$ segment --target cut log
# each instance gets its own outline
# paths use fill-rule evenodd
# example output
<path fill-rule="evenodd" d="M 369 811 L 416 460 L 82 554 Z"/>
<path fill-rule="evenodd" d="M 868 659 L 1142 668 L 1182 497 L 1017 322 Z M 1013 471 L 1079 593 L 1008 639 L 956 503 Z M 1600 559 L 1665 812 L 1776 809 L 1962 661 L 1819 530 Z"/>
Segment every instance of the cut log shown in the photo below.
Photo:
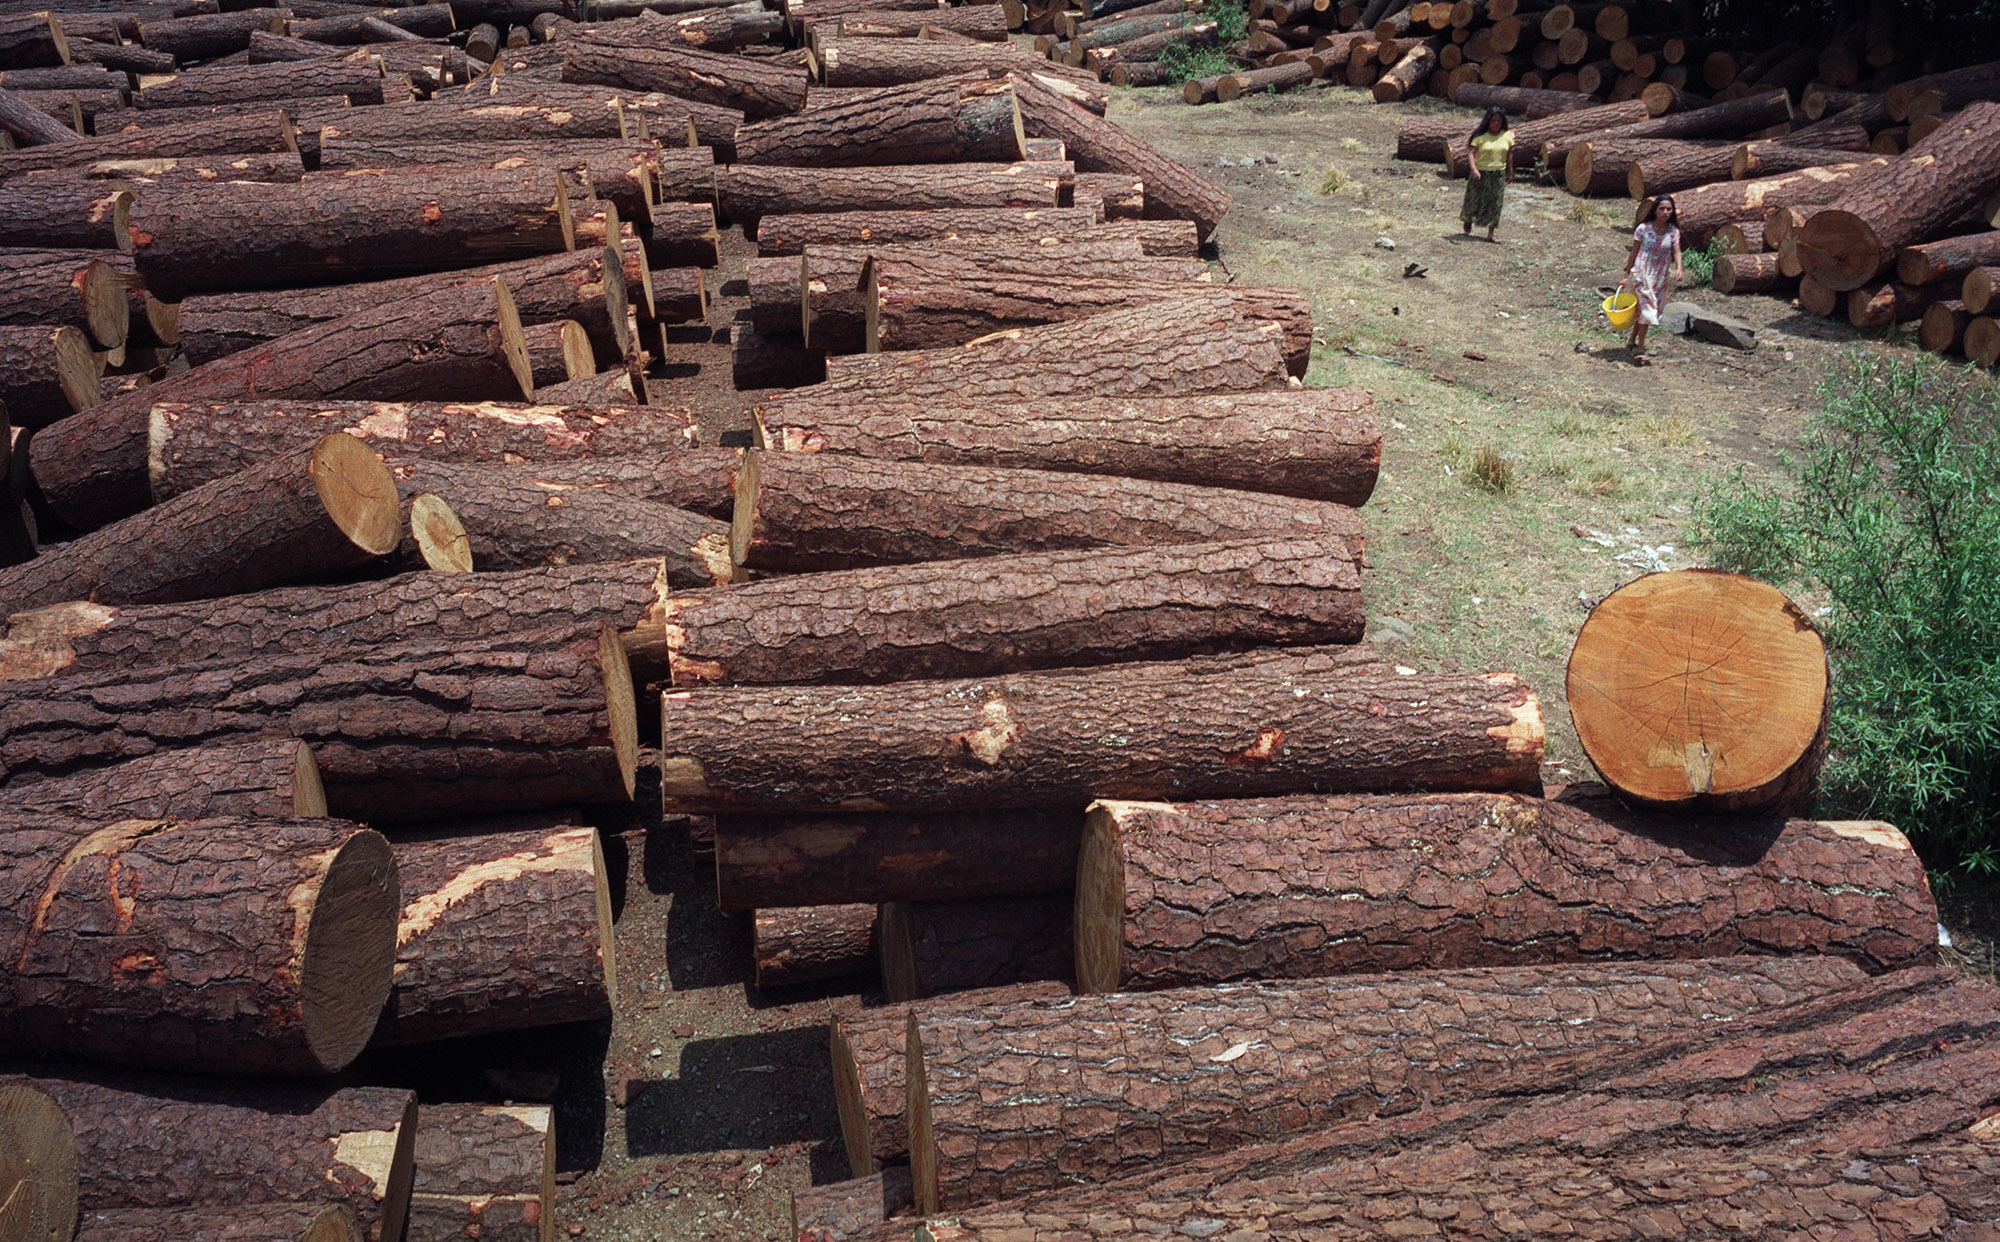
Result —
<path fill-rule="evenodd" d="M 6 908 L 4 946 L 15 968 L 0 1015 L 9 1048 L 100 1061 L 235 1074 L 329 1074 L 344 1068 L 362 1049 L 386 998 L 394 953 L 397 871 L 386 841 L 377 833 L 338 821 L 69 817 L 32 810 L 0 813 L 0 904 Z"/>
<path fill-rule="evenodd" d="M 1965 331 L 1973 317 L 1962 300 L 1952 299 L 1933 303 L 1923 312 L 1919 333 L 1919 343 L 1928 351 L 1935 353 L 1946 353 L 1959 350 L 1963 342 Z"/>
<path fill-rule="evenodd" d="M 0 814 L 61 816 L 92 819 L 141 818 L 205 819 L 219 817 L 255 819 L 323 818 L 326 813 L 324 790 L 310 748 L 295 740 L 275 739 L 174 749 L 68 777 L 0 788 Z"/>
<path fill-rule="evenodd" d="M 594 828 L 552 825 L 542 829 L 435 836 L 398 841 L 393 848 L 402 886 L 401 913 L 395 934 L 394 985 L 373 1036 L 376 1045 L 420 1043 L 486 1033 L 610 1018 L 617 993 L 610 904 L 601 845 Z"/>
<path fill-rule="evenodd" d="M 93 1210 L 81 1216 L 75 1242 L 176 1242 L 195 1237 L 212 1237 L 237 1242 L 364 1242 L 364 1233 L 353 1211 L 345 1205 L 316 1203 L 230 1204 L 226 1210 L 227 1221 L 218 1221 L 215 1207 L 181 1207 Z"/>
<path fill-rule="evenodd" d="M 1880 328 L 1921 319 L 1931 305 L 1954 299 L 1958 291 L 1945 282 L 1929 285 L 1909 286 L 1892 279 L 1875 284 L 1868 284 L 1851 292 L 1847 298 L 1846 309 L 1851 324 L 1858 328 Z"/>
<path fill-rule="evenodd" d="M 1855 158 L 1854 152 L 1847 149 L 1800 145 L 1777 140 L 1745 144 L 1737 149 L 1731 161 L 1730 175 L 1733 179 L 1742 180 L 1753 177 L 1765 177 L 1807 168 L 1830 166 L 1852 162 Z"/>
<path fill-rule="evenodd" d="M 347 51 L 339 46 L 261 30 L 252 31 L 247 49 L 249 65 L 258 65 L 335 60 L 347 55 Z"/>
<path fill-rule="evenodd" d="M 1841 312 L 1846 295 L 1830 288 L 1809 276 L 1803 276 L 1800 285 L 1798 302 L 1801 310 L 1808 314 L 1824 318 L 1833 316 Z M 1796 254 L 1797 241 L 1788 241 L 1781 253 L 1781 271 L 1785 266 L 1787 254 Z M 1803 264 L 1797 264 L 1799 272 L 1803 274 Z"/>
<path fill-rule="evenodd" d="M 1978 268 L 2000 264 L 2000 229 L 1938 240 L 1905 248 L 1897 256 L 1896 275 L 1906 285 L 1922 285 L 1949 280 L 1953 282 Z"/>
<path fill-rule="evenodd" d="M 936 402 L 914 403 L 822 397 L 810 390 L 767 399 L 757 406 L 759 443 L 772 448 L 856 455 L 873 459 L 1066 471 L 1252 490 L 1359 506 L 1372 494 L 1379 470 L 1381 433 L 1371 399 L 1363 389 L 1346 388 L 1157 399 L 1070 398 L 1034 401 Z"/>
<path fill-rule="evenodd" d="M 170 502 L 53 549 L 28 564 L 0 572 L 0 601 L 15 610 L 86 598 L 101 603 L 151 603 L 206 598 L 335 574 L 387 553 L 400 537 L 400 516 L 391 479 L 374 452 L 350 436 L 333 435 L 187 493 Z"/>
<path fill-rule="evenodd" d="M 803 67 L 763 62 L 763 59 L 695 50 L 647 49 L 569 41 L 561 44 L 560 73 L 564 83 L 603 85 L 644 92 L 657 92 L 741 111 L 749 118 L 758 119 L 796 113 L 804 107 L 808 76 Z"/>
<path fill-rule="evenodd" d="M 1887 824 L 1733 820 L 1729 830 L 1686 820 L 1648 822 L 1639 834 L 1578 809 L 1527 797 L 1483 795 L 1311 798 L 1200 804 L 1099 802 L 1089 815 L 1077 876 L 1077 978 L 1084 991 L 1138 990 L 1244 978 L 1558 962 L 1620 957 L 1689 958 L 1748 952 L 1825 952 L 1853 958 L 1873 970 L 1924 962 L 1934 954 L 1934 906 L 1918 860 L 1903 835 Z M 1223 845 L 1259 858 L 1254 872 L 1219 870 L 1210 859 Z M 1488 880 L 1497 873 L 1520 879 L 1503 898 L 1493 896 Z M 1356 894 L 1353 876 L 1379 876 Z"/>
<path fill-rule="evenodd" d="M 641 239 L 647 264 L 662 268 L 696 267 L 711 268 L 719 263 L 719 238 L 713 205 L 706 203 L 661 203 L 654 208 L 649 228 Z M 579 247 L 605 247 L 616 225 L 622 250 L 630 248 L 611 204 L 597 204 L 595 212 L 578 218 L 576 234 Z"/>
<path fill-rule="evenodd" d="M 1512 155 L 1514 171 L 1530 171 L 1552 142 L 1560 146 L 1550 161 L 1550 167 L 1557 167 L 1566 156 L 1569 143 L 1601 133 L 1623 132 L 1622 127 L 1645 121 L 1652 115 L 1641 101 L 1631 100 L 1557 114 L 1525 122 L 1514 128 L 1516 139 Z M 1448 161 L 1453 177 L 1464 177 L 1466 168 L 1466 136 L 1454 133 L 1433 158 Z"/>
<path fill-rule="evenodd" d="M 545 167 L 514 171 L 364 170 L 311 178 L 301 185 L 245 184 L 150 193 L 132 214 L 132 239 L 139 270 L 154 295 L 175 301 L 190 294 L 374 279 L 467 266 L 473 261 L 528 257 L 573 248 L 575 235 L 561 174 Z"/>
<path fill-rule="evenodd" d="M 44 427 L 99 403 L 98 366 L 86 334 L 72 326 L 32 327 L 0 327 L 0 401 L 8 409 L 13 425 L 28 428 Z"/>
<path fill-rule="evenodd" d="M 167 53 L 183 64 L 216 59 L 247 49 L 250 35 L 255 29 L 280 34 L 291 11 L 283 9 L 256 9 L 240 12 L 206 14 L 160 20 L 142 20 L 139 24 L 138 41 L 149 49 Z"/>
<path fill-rule="evenodd" d="M 671 582 L 697 588 L 727 584 L 734 576 L 728 545 L 729 527 L 722 521 L 651 500 L 635 499 L 597 482 L 530 464 L 489 465 L 442 463 L 409 456 L 388 462 L 397 485 L 405 494 L 430 493 L 445 499 L 467 529 L 473 563 L 481 570 L 526 570 L 541 567 L 660 558 Z"/>
<path fill-rule="evenodd" d="M 1609 785 L 1637 803 L 1709 811 L 1765 811 L 1800 813 L 1810 807 L 1824 750 L 1829 707 L 1829 674 L 1825 649 L 1816 628 L 1797 605 L 1768 585 L 1737 575 L 1703 570 L 1650 574 L 1610 594 L 1594 609 L 1580 631 L 1568 664 L 1567 693 L 1583 750 Z"/>
<path fill-rule="evenodd" d="M 1788 286 L 1790 278 L 1781 273 L 1779 255 L 1773 251 L 1756 253 L 1720 255 L 1715 260 L 1712 284 L 1717 291 L 1726 294 L 1744 294 L 1774 291 Z"/>
<path fill-rule="evenodd" d="M 8 1187 L 0 1201 L 13 1204 L 13 1217 L 0 1209 L 0 1219 L 8 1223 L 10 1242 L 68 1242 L 76 1225 L 79 1182 L 76 1139 L 60 1107 L 46 1094 L 22 1082 L 0 1083 L 0 1186 Z"/>
<path fill-rule="evenodd" d="M 853 570 L 757 582 L 671 599 L 665 607 L 665 638 L 674 685 L 864 684 L 1096 664 L 1123 659 L 1174 658 L 1196 650 L 1359 641 L 1363 625 L 1353 553 L 1344 543 L 1287 535 L 1223 543 L 1046 552 Z M 991 625 L 995 614 L 1018 618 L 1002 631 Z"/>
<path fill-rule="evenodd" d="M 829 87 L 878 88 L 919 82 L 928 79 L 1007 69 L 1032 62 L 1031 54 L 1008 43 L 967 42 L 940 48 L 934 41 L 892 37 L 854 37 L 844 31 L 837 37 L 822 36 L 816 40 L 822 80 Z"/>
<path fill-rule="evenodd" d="M 1279 531 L 1345 541 L 1358 555 L 1364 532 L 1355 512 L 1344 506 L 1225 489 L 1048 471 L 883 462 L 842 454 L 750 451 L 738 476 L 730 549 L 735 563 L 746 568 L 801 572 L 1070 548 L 1208 542 L 1253 537 Z"/>
<path fill-rule="evenodd" d="M 1577 92 L 1540 90 L 1532 91 L 1517 87 L 1471 83 L 1460 88 L 1454 95 L 1452 101 L 1463 107 L 1483 110 L 1495 106 L 1503 107 L 1510 115 L 1525 116 L 1532 119 L 1599 106 L 1602 101 L 1590 95 Z M 1462 124 L 1456 128 L 1470 130 Z"/>
<path fill-rule="evenodd" d="M 946 901 L 1065 892 L 1072 883 L 1082 831 L 1082 815 L 1072 810 L 1023 810 L 936 816 L 885 814 L 859 814 L 806 817 L 718 815 L 715 847 L 719 905 L 727 911 L 832 903 L 857 898 L 866 901 Z"/>
<path fill-rule="evenodd" d="M 1991 368 L 2000 362 L 2000 319 L 1989 314 L 1973 318 L 1967 325 L 1964 333 L 1963 346 L 1967 358 L 1978 365 Z"/>
<path fill-rule="evenodd" d="M 1192 219 L 1205 241 L 1232 203 L 1228 194 L 1183 164 L 1163 154 L 1120 127 L 1058 93 L 1041 77 L 1016 71 L 1011 74 L 1020 106 L 1021 129 L 1025 136 L 1059 138 L 1079 171 L 1126 173 L 1140 177 L 1146 185 L 1146 217 L 1154 219 Z"/>
<path fill-rule="evenodd" d="M 150 407 L 167 400 L 220 401 L 249 397 L 396 400 L 447 395 L 470 400 L 519 397 L 531 391 L 518 316 L 504 280 L 395 300 L 379 307 L 289 333 L 267 344 L 230 355 L 101 404 L 40 433 L 31 470 L 49 510 L 77 529 L 90 529 L 142 509 L 150 501 Z"/>
<path fill-rule="evenodd" d="M 315 59 L 277 64 L 255 64 L 198 69 L 174 74 L 142 77 L 133 98 L 136 108 L 208 106 L 295 98 L 320 99 L 341 96 L 356 104 L 379 104 L 384 101 L 385 81 L 380 61 L 341 59 Z"/>
<path fill-rule="evenodd" d="M 576 321 L 564 320 L 524 327 L 524 342 L 529 360 L 531 377 L 536 389 L 594 374 L 596 362 L 589 336 Z"/>
<path fill-rule="evenodd" d="M 1388 66 L 1372 86 L 1375 102 L 1398 102 L 1422 91 L 1426 81 L 1438 65 L 1439 38 L 1413 43 Z"/>
<path fill-rule="evenodd" d="M 1738 224 L 1729 224 L 1717 229 L 1711 238 L 1711 248 L 1718 252 L 1716 257 L 1731 255 L 1742 256 L 1763 253 L 1770 249 L 1765 243 L 1762 224 L 1758 222 L 1747 222 Z"/>
<path fill-rule="evenodd" d="M 606 405 L 625 404 L 644 404 L 634 387 L 634 379 L 628 371 L 619 370 L 600 373 L 536 388 L 533 399 L 538 403 Z"/>
<path fill-rule="evenodd" d="M 1061 892 L 1036 896 L 884 904 L 881 910 L 879 935 L 884 989 L 891 1001 L 907 1001 L 929 996 L 1045 981 L 1068 983 L 1074 957 L 1071 929 L 1074 896 L 1066 888 Z"/>
<path fill-rule="evenodd" d="M 873 1235 L 890 1216 L 904 1212 L 914 1203 L 908 1168 L 891 1167 L 866 1176 L 792 1191 L 791 1198 L 792 1232 L 797 1242 L 852 1242 Z"/>
<path fill-rule="evenodd" d="M 944 1000 L 867 1011 L 843 1027 L 865 1048 L 894 1042 L 872 1028 L 916 1017 L 926 1075 L 909 1090 L 923 1093 L 929 1131 L 911 1135 L 916 1169 L 933 1210 L 959 1210 L 1027 1193 L 1144 1174 L 1152 1165 L 1412 1108 L 1546 1089 L 1550 1065 L 1586 1055 L 1620 1059 L 1664 1040 L 1693 1038 L 1719 1023 L 1828 993 L 1867 978 L 1859 966 L 1834 958 L 1742 958 L 1696 963 L 1614 963 L 1394 974 L 1100 996 L 1040 998 L 974 1007 Z M 1025 1108 L 1019 1100 L 1072 1097 L 1081 1075 L 1095 1082 L 1091 1101 L 1060 1108 Z M 1004 1097 L 980 1091 L 998 1081 L 1009 1085 Z M 1086 1108 L 1097 1124 L 1080 1125 Z"/>
<path fill-rule="evenodd" d="M 1699 187 L 1675 195 L 1678 218 L 1686 247 L 1704 247 L 1715 230 L 1725 224 L 1761 220 L 1770 209 L 1778 207 L 1808 207 L 1829 202 L 1840 195 L 1850 181 L 1873 174 L 1889 165 L 1888 156 L 1845 164 L 1810 168 L 1776 176 L 1740 181 L 1727 181 Z M 1650 198 L 1639 201 L 1633 217 L 1635 226 L 1649 218 L 1652 207 Z"/>
<path fill-rule="evenodd" d="M 0 183 L 10 184 L 32 172 L 76 167 L 103 160 L 136 158 L 223 155 L 298 150 L 294 129 L 281 110 L 266 109 L 229 117 L 185 122 L 92 138 L 64 144 L 0 152 Z"/>
<path fill-rule="evenodd" d="M 681 146 L 692 122 L 691 102 L 659 96 L 537 82 L 534 90 L 511 88 L 492 95 L 481 90 L 443 96 L 424 103 L 303 114 L 301 125 L 334 131 L 321 137 L 376 142 L 457 142 L 600 139 L 622 139 L 642 116 L 653 135 L 668 145 Z"/>
<path fill-rule="evenodd" d="M 757 235 L 761 245 L 761 217 L 794 213 L 909 213 L 954 208 L 1034 208 L 1040 217 L 1053 217 L 1065 168 L 1058 164 L 995 164 L 882 166 L 864 169 L 798 169 L 736 165 L 716 171 L 718 210 Z"/>
<path fill-rule="evenodd" d="M 1977 316 L 1989 315 L 2000 309 L 2000 266 L 1983 266 L 1967 273 L 1961 285 L 1961 295 L 1968 311 Z"/>
<path fill-rule="evenodd" d="M 114 267 L 95 251 L 18 249 L 0 252 L 0 327 L 73 327 L 84 331 L 96 345 L 108 349 L 124 344 L 130 332 L 130 310 L 127 292 Z"/>
<path fill-rule="evenodd" d="M 1883 101 L 1890 119 L 1900 123 L 1926 112 L 1935 114 L 1953 110 L 1975 101 L 1992 100 L 2000 89 L 2000 61 L 1990 61 L 1941 73 L 1915 78 L 1892 85 L 1884 92 Z"/>
<path fill-rule="evenodd" d="M 1542 744 L 1541 716 L 1534 695 L 1512 674 L 1407 679 L 1356 671 L 1303 656 L 1245 672 L 1209 672 L 1174 664 L 1143 664 L 878 687 L 726 689 L 670 692 L 664 700 L 664 805 L 688 813 L 736 810 L 791 814 L 844 810 L 953 811 L 1076 806 L 1093 795 L 1201 797 L 1259 796 L 1339 785 L 1358 792 L 1403 788 L 1536 789 Z M 1131 731 L 1144 729 L 1151 739 L 1142 749 Z"/>
<path fill-rule="evenodd" d="M 439 3 L 374 8 L 364 13 L 335 12 L 323 17 L 292 21 L 288 27 L 289 34 L 298 38 L 340 45 L 377 44 L 395 36 L 367 24 L 372 20 L 404 33 L 426 39 L 442 39 L 455 29 L 453 13 L 448 5 Z M 302 18 L 308 18 L 309 6 L 295 5 L 292 10 Z"/>
<path fill-rule="evenodd" d="M 1593 136 L 1568 146 L 1563 163 L 1565 185 L 1575 195 L 1625 195 L 1635 185 L 1645 188 L 1657 182 L 1675 187 L 1700 184 L 1728 175 L 1734 151 L 1734 144 L 1647 138 L 1625 139 Z M 1645 160 L 1651 168 L 1635 177 L 1631 170 Z"/>
<path fill-rule="evenodd" d="M 278 1200 L 342 1204 L 355 1212 L 368 1242 L 391 1242 L 400 1237 L 409 1197 L 417 1114 L 417 1099 L 412 1091 L 375 1087 L 332 1089 L 233 1082 L 216 1086 L 194 1080 L 117 1078 L 102 1082 L 38 1076 L 14 1081 L 34 1086 L 54 1100 L 75 1129 L 81 1185 L 78 1202 L 83 1211 L 204 1206 L 226 1213 L 237 1206 Z"/>
<path fill-rule="evenodd" d="M 471 1236 L 498 1242 L 545 1242 L 552 1233 L 556 1147 L 552 1108 L 534 1105 L 439 1104 L 420 1108 L 409 1216 L 405 1242 L 446 1242 Z"/>
<path fill-rule="evenodd" d="M 795 387 L 823 382 L 825 378 L 825 355 L 820 351 L 807 349 L 800 333 L 763 333 L 752 323 L 748 310 L 739 313 L 730 326 L 732 379 L 733 387 L 738 390 Z"/>
<path fill-rule="evenodd" d="M 394 169 L 408 167 L 445 167 L 499 171 L 523 166 L 548 167 L 562 172 L 572 201 L 595 197 L 616 203 L 622 219 L 645 222 L 656 198 L 660 166 L 665 160 L 680 183 L 667 198 L 712 198 L 713 153 L 706 148 L 663 150 L 654 140 L 591 139 L 429 143 L 322 137 L 318 167 L 327 170 Z"/>
<path fill-rule="evenodd" d="M 941 79 L 866 92 L 846 102 L 813 109 L 809 113 L 745 125 L 736 136 L 736 158 L 742 163 L 834 167 L 1020 160 L 1025 155 L 1023 123 L 1011 80 Z"/>
<path fill-rule="evenodd" d="M 1094 395 L 1167 397 L 1280 388 L 1287 384 L 1285 324 L 1249 318 L 1238 304 L 1220 304 L 1221 298 L 1201 297 L 1162 301 L 1070 322 L 1015 329 L 953 348 L 837 357 L 827 360 L 827 381 L 810 389 L 813 396 L 854 400 L 997 399 Z M 1088 353 L 1078 349 L 1078 340 L 1090 341 Z"/>
<path fill-rule="evenodd" d="M 1792 116 L 1788 93 L 1778 90 L 1657 117 L 1587 135 L 1567 136 L 1544 141 L 1539 153 L 1552 167 L 1565 160 L 1575 143 L 1586 140 L 1593 142 L 1630 139 L 1727 139 L 1739 142 L 1747 135 L 1769 127 L 1788 123 Z"/>
<path fill-rule="evenodd" d="M 762 989 L 874 974 L 878 970 L 876 941 L 877 909 L 873 904 L 838 905 L 758 910 L 753 919 L 755 984 Z"/>
<path fill-rule="evenodd" d="M 72 142 L 79 139 L 86 95 L 82 92 L 72 91 L 52 97 L 38 92 L 33 93 L 0 85 L 0 128 L 20 143 L 29 146 Z M 96 93 L 89 111 L 114 110 L 122 105 L 122 93 Z M 64 125 L 65 120 L 78 123 Z"/>
<path fill-rule="evenodd" d="M 90 177 L 118 179 L 134 187 L 142 196 L 155 187 L 188 183 L 209 185 L 222 181 L 253 181 L 298 184 L 304 177 L 304 163 L 299 155 L 291 152 L 273 152 L 260 154 L 229 156 L 199 156 L 100 160 L 88 166 Z"/>
<path fill-rule="evenodd" d="M 1045 236 L 1083 232 L 1094 225 L 1087 211 L 1046 207 L 1002 208 L 873 209 L 770 213 L 759 218 L 752 212 L 760 255 L 769 256 L 800 254 L 806 246 L 899 245 L 968 237 Z M 1187 254 L 1194 254 L 1194 237 L 1189 231 Z M 732 169 L 730 175 L 768 170 Z M 1047 181 L 1052 194 L 1057 184 Z M 949 171 L 949 165 L 935 171 Z"/>
<path fill-rule="evenodd" d="M 1972 103 L 1910 153 L 1910 158 L 1895 162 L 1878 175 L 1857 182 L 1809 220 L 1797 237 L 1806 274 L 1831 290 L 1855 290 L 1893 265 L 1901 249 L 1932 237 L 1970 211 L 2000 185 L 2000 103 Z"/>

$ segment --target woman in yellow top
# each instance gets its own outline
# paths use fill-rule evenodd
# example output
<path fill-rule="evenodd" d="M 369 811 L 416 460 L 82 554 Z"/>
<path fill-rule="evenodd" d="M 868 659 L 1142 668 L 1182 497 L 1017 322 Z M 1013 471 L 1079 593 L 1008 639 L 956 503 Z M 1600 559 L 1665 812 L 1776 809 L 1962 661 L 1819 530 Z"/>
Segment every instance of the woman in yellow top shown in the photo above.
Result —
<path fill-rule="evenodd" d="M 1511 180 L 1511 154 L 1515 136 L 1509 128 L 1505 110 L 1496 106 L 1490 107 L 1469 141 L 1469 163 L 1467 184 L 1462 211 L 1463 232 L 1469 235 L 1475 225 L 1486 228 L 1488 241 L 1497 241 L 1495 233 L 1501 218 L 1505 187 Z"/>

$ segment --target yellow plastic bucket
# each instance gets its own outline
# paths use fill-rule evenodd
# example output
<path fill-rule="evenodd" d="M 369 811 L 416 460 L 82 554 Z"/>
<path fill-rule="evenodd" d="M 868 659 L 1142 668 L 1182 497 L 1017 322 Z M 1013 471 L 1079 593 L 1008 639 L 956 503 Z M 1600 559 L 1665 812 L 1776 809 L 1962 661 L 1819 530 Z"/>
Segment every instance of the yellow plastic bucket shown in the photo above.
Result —
<path fill-rule="evenodd" d="M 1620 289 L 1602 301 L 1602 308 L 1611 326 L 1615 329 L 1624 330 L 1631 326 L 1636 316 L 1638 305 L 1638 300 L 1635 294 Z"/>

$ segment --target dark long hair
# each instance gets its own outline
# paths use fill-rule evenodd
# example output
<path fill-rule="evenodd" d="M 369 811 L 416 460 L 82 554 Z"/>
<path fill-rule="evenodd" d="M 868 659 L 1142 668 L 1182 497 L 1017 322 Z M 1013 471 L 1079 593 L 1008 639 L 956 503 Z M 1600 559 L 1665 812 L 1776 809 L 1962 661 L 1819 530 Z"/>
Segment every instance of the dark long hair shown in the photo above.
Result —
<path fill-rule="evenodd" d="M 1501 121 L 1501 132 L 1505 132 L 1509 127 L 1507 115 L 1503 107 L 1495 105 L 1489 107 L 1471 136 L 1475 138 L 1481 134 L 1488 132 L 1492 119 L 1497 115 Z M 1470 145 L 1470 137 L 1467 144 Z"/>
<path fill-rule="evenodd" d="M 1678 208 L 1677 203 L 1670 194 L 1664 194 L 1657 197 L 1651 205 L 1645 222 L 1654 229 L 1657 234 L 1657 213 L 1662 202 L 1674 208 L 1669 227 L 1678 228 Z"/>

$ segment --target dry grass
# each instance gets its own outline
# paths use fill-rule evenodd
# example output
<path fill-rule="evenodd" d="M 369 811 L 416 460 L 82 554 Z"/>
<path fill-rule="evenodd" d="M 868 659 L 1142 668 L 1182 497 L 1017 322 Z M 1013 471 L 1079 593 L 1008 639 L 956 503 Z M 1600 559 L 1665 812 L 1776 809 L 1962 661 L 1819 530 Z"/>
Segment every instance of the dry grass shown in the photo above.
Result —
<path fill-rule="evenodd" d="M 1496 449 L 1488 445 L 1479 448 L 1472 459 L 1469 477 L 1474 485 L 1494 494 L 1506 493 L 1513 486 L 1514 464 Z"/>
<path fill-rule="evenodd" d="M 1365 143 L 1352 137 L 1344 137 L 1338 141 L 1341 149 L 1351 151 L 1364 151 L 1368 148 Z"/>
<path fill-rule="evenodd" d="M 1319 184 L 1318 193 L 1323 196 L 1333 195 L 1337 193 L 1348 184 L 1348 177 L 1337 168 L 1329 167 L 1326 171 Z"/>

